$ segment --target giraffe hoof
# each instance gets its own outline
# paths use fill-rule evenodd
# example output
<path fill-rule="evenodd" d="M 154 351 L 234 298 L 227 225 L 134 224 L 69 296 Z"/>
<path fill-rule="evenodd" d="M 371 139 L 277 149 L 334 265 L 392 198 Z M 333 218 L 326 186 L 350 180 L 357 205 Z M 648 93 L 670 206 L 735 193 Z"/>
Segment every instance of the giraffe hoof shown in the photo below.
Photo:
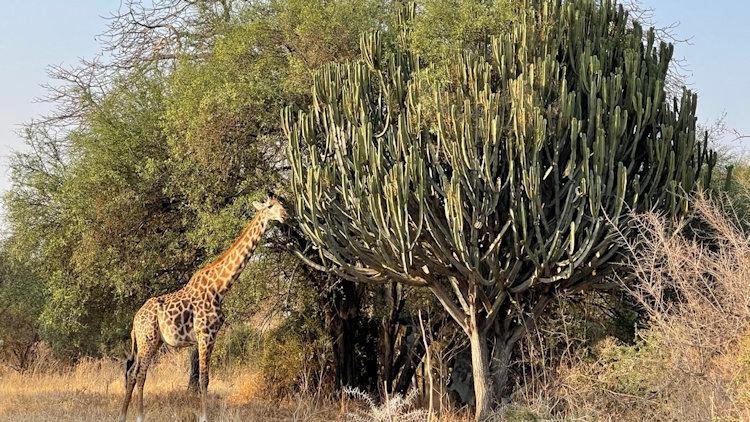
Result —
<path fill-rule="evenodd" d="M 136 422 L 143 422 L 144 420 L 145 419 L 141 416 L 138 416 Z"/>

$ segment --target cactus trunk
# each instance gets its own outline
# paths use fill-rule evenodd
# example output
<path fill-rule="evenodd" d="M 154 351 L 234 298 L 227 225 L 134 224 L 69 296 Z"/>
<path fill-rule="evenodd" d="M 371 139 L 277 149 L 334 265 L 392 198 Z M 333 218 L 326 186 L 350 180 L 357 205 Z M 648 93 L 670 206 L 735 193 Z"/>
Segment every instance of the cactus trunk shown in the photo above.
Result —
<path fill-rule="evenodd" d="M 472 372 L 474 383 L 475 407 L 475 421 L 480 422 L 486 420 L 491 410 L 492 399 L 493 399 L 489 360 L 486 335 L 477 327 L 472 326 L 467 334 L 469 338 L 472 361 Z"/>

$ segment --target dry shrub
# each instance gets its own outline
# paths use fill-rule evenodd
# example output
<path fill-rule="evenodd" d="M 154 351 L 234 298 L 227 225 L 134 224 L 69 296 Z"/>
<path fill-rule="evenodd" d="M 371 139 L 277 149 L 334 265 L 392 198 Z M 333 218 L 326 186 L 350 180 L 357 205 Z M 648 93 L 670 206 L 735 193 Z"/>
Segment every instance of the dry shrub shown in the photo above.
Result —
<path fill-rule="evenodd" d="M 70 365 L 57 358 L 48 343 L 41 341 L 35 343 L 30 347 L 27 365 L 24 371 L 19 371 L 33 374 L 46 373 L 57 371 L 63 371 L 69 369 Z"/>
<path fill-rule="evenodd" d="M 288 399 L 300 396 L 319 396 L 328 385 L 324 386 L 327 354 L 323 343 L 313 338 L 300 326 L 299 321 L 293 320 L 281 324 L 277 322 L 263 333 L 249 324 L 238 324 L 224 329 L 218 338 L 213 356 L 213 368 L 239 374 L 236 380 L 239 388 L 228 398 L 233 404 L 250 403 L 257 399 Z"/>
<path fill-rule="evenodd" d="M 35 317 L 26 310 L 18 306 L 11 306 L 0 311 L 0 363 L 10 368 L 21 372 L 26 371 L 34 359 L 35 347 L 38 343 L 39 337 L 34 322 Z M 0 303 L 0 309 L 4 305 Z"/>
<path fill-rule="evenodd" d="M 265 385 L 269 388 L 266 392 L 275 397 L 287 397 L 303 387 L 304 377 L 307 369 L 308 359 L 314 358 L 314 353 L 309 344 L 303 343 L 302 339 L 286 333 L 276 333 L 266 339 L 259 353 L 258 365 L 263 375 Z"/>
<path fill-rule="evenodd" d="M 663 375 L 665 387 L 658 393 L 670 404 L 664 417 L 698 421 L 713 420 L 747 420 L 750 416 L 747 409 L 738 401 L 750 385 L 738 378 L 743 376 L 743 346 L 750 331 L 750 244 L 739 223 L 735 221 L 714 202 L 701 195 L 695 200 L 696 218 L 689 224 L 679 222 L 673 230 L 668 230 L 668 222 L 654 214 L 646 214 L 635 220 L 641 236 L 638 243 L 628 244 L 634 258 L 630 263 L 638 281 L 629 289 L 650 319 L 650 332 L 644 339 L 663 352 L 670 365 Z"/>
<path fill-rule="evenodd" d="M 504 420 L 586 420 L 723 421 L 750 420 L 750 245 L 741 225 L 730 217 L 733 213 L 727 212 L 702 195 L 693 202 L 697 214 L 690 222 L 673 222 L 653 213 L 640 215 L 633 219 L 639 237 L 626 245 L 632 256 L 629 266 L 635 279 L 624 284 L 647 319 L 646 329 L 638 330 L 634 343 L 625 343 L 610 336 L 592 344 L 580 330 L 571 329 L 577 322 L 558 316 L 553 323 L 546 322 L 523 346 L 523 367 L 530 369 L 520 377 L 518 389 L 511 403 L 501 410 Z"/>
<path fill-rule="evenodd" d="M 595 402 L 603 397 L 592 389 L 597 383 L 593 381 L 591 371 L 587 371 L 592 365 L 592 359 L 599 355 L 601 346 L 615 341 L 602 324 L 607 318 L 597 312 L 603 309 L 599 299 L 589 294 L 576 298 L 576 304 L 562 298 L 552 305 L 544 320 L 538 321 L 520 343 L 518 359 L 514 364 L 516 385 L 509 402 L 499 408 L 493 420 L 503 421 L 606 420 L 599 417 L 612 414 L 602 404 Z M 621 417 L 614 420 L 626 420 Z"/>

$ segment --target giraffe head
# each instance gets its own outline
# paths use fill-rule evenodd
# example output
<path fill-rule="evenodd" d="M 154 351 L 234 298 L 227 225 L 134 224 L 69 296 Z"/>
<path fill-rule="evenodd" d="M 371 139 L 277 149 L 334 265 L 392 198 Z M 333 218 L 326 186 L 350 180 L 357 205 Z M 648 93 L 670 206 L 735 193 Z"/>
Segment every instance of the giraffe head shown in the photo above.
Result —
<path fill-rule="evenodd" d="M 275 198 L 269 197 L 263 202 L 254 201 L 253 205 L 259 213 L 264 213 L 265 217 L 269 220 L 275 220 L 283 223 L 289 216 L 287 212 L 281 203 Z"/>

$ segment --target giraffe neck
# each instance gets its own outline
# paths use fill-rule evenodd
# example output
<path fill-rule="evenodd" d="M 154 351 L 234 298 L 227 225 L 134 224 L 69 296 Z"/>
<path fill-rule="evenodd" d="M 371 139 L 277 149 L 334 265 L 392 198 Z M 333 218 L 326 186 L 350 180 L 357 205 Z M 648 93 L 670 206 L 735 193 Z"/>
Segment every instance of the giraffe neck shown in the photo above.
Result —
<path fill-rule="evenodd" d="M 268 221 L 263 212 L 259 211 L 248 225 L 240 236 L 232 245 L 229 249 L 212 263 L 203 269 L 204 275 L 211 278 L 206 284 L 208 288 L 213 288 L 221 299 L 227 293 L 246 266 L 256 247 L 263 235 L 267 227 Z"/>

